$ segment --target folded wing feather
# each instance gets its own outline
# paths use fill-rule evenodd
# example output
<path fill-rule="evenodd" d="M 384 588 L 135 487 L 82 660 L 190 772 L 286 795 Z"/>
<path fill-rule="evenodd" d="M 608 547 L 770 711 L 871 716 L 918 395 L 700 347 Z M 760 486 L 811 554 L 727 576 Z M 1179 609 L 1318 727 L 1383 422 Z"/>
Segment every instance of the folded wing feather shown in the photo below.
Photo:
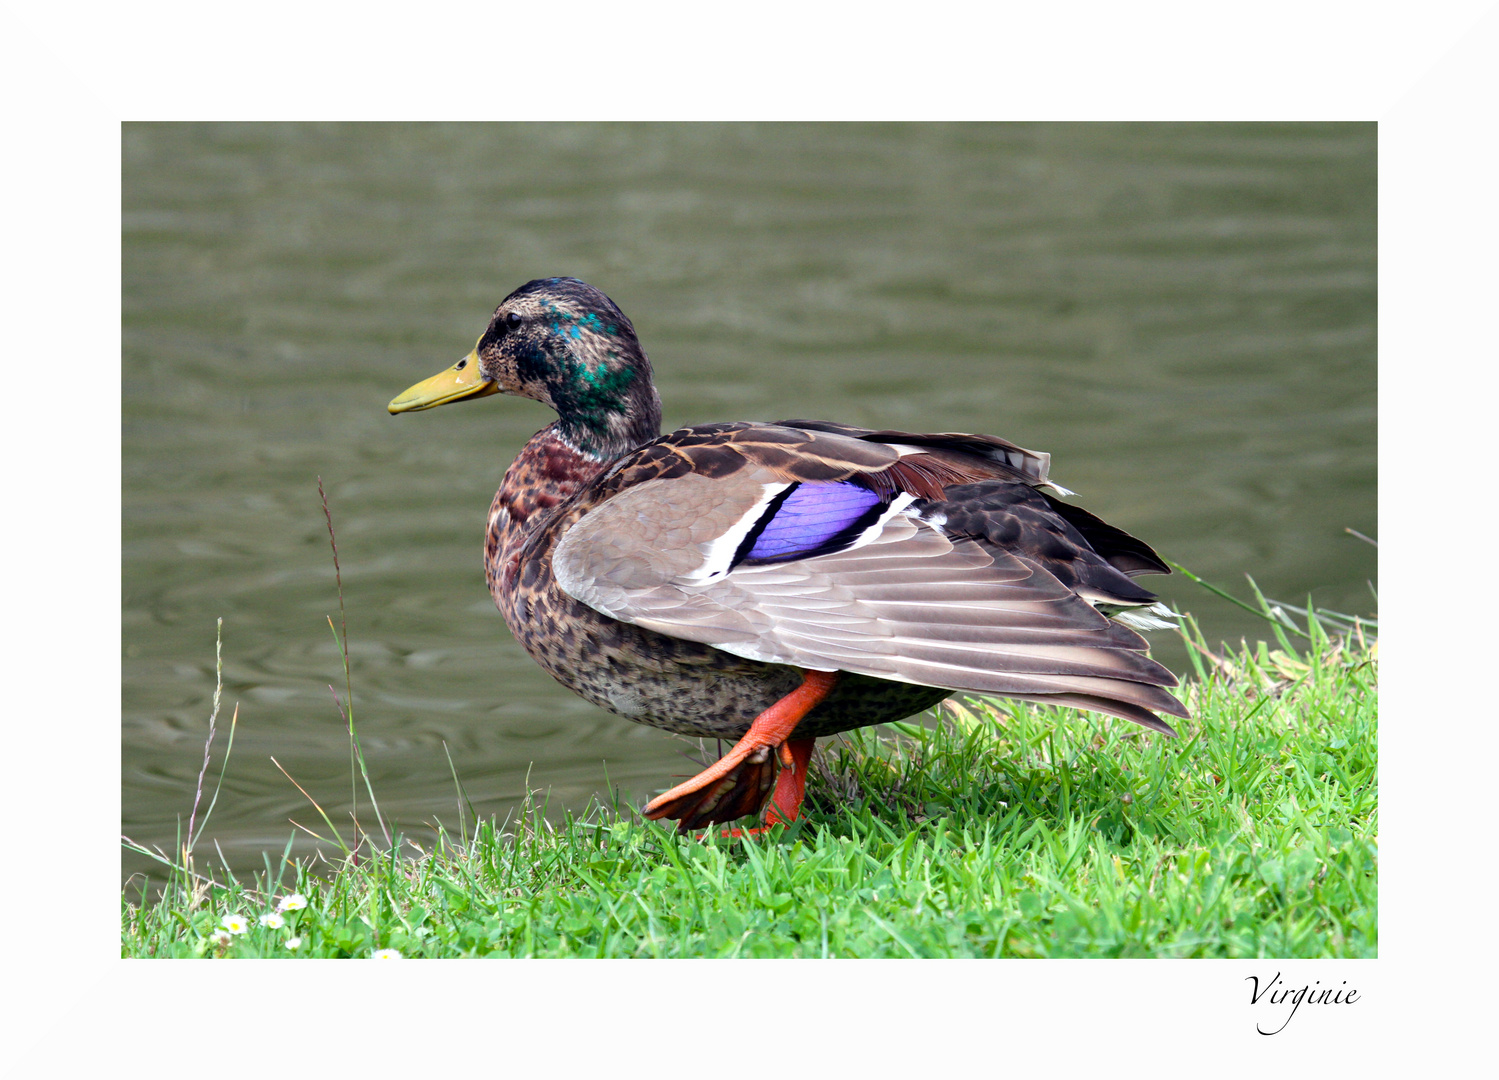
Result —
<path fill-rule="evenodd" d="M 722 479 L 692 473 L 630 486 L 584 514 L 558 541 L 552 567 L 562 590 L 608 616 L 668 635 L 707 644 L 746 658 L 822 670 L 841 670 L 904 682 L 1069 704 L 1122 715 L 1170 731 L 1147 710 L 1187 715 L 1178 701 L 1160 687 L 1175 685 L 1175 676 L 1145 655 L 1146 645 L 1137 633 L 1107 618 L 1035 561 L 972 537 L 945 535 L 937 513 L 923 518 L 924 503 L 903 495 L 890 499 L 876 522 L 831 552 L 816 528 L 850 528 L 851 512 L 808 513 L 807 504 L 817 492 L 801 493 L 776 532 L 764 518 L 795 484 L 775 469 L 750 467 Z M 788 529 L 809 521 L 806 546 L 817 553 L 798 558 Z M 771 562 L 745 556 L 752 551 L 775 553 Z"/>

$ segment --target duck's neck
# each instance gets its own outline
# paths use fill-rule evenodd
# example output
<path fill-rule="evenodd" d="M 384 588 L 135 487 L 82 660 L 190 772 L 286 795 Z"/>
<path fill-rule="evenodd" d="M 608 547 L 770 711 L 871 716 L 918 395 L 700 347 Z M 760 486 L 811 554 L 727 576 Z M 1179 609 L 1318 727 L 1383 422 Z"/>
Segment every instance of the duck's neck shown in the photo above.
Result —
<path fill-rule="evenodd" d="M 625 452 L 659 434 L 659 412 L 647 435 L 635 442 L 606 444 L 606 455 L 579 446 L 560 419 L 534 435 L 507 470 L 490 508 L 485 553 L 486 570 L 492 592 L 498 596 L 509 584 L 506 569 L 515 567 L 521 546 L 549 516 L 547 512 L 571 496 Z"/>
<path fill-rule="evenodd" d="M 570 356 L 571 364 L 555 364 L 548 369 L 547 402 L 559 413 L 558 421 L 537 435 L 538 439 L 550 432 L 581 454 L 601 462 L 609 462 L 660 434 L 661 400 L 652 380 L 649 360 L 637 348 L 624 360 L 613 349 L 590 366 Z"/>

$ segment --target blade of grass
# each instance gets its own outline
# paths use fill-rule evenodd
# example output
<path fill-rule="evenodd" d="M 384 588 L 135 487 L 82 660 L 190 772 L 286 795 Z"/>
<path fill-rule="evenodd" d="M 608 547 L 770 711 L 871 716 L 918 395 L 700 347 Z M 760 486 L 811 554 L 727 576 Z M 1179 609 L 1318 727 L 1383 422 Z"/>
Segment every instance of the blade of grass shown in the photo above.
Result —
<path fill-rule="evenodd" d="M 288 819 L 291 824 L 296 828 L 301 830 L 305 833 L 321 843 L 329 843 L 328 840 L 300 823 L 296 822 L 295 819 Z M 346 846 L 343 850 L 347 851 Z M 341 840 L 337 841 L 342 844 Z"/>
<path fill-rule="evenodd" d="M 1309 638 L 1308 634 L 1300 629 L 1280 608 L 1265 598 L 1252 577 L 1246 573 L 1246 577 L 1263 609 L 1262 614 L 1271 624 L 1280 645 L 1289 652 L 1297 652 L 1285 636 L 1284 629 L 1288 629 L 1304 638 Z"/>
<path fill-rule="evenodd" d="M 1350 615 L 1311 605 L 1310 600 L 1307 607 L 1301 607 L 1282 601 L 1272 599 L 1271 603 L 1297 615 L 1308 617 L 1313 615 L 1322 621 L 1340 624 L 1342 629 L 1351 629 L 1357 620 L 1369 625 L 1378 627 L 1378 618 Z"/>
<path fill-rule="evenodd" d="M 362 777 L 379 825 L 388 847 L 392 844 L 390 831 L 384 821 L 375 796 L 354 724 L 352 698 L 351 671 L 347 643 L 347 629 L 344 597 L 341 580 L 341 570 L 336 543 L 336 537 L 330 510 L 320 474 L 318 475 L 318 488 L 328 528 L 334 563 L 336 583 L 340 609 L 340 621 L 342 635 L 334 628 L 330 615 L 328 622 L 341 653 L 346 681 L 346 698 L 348 706 L 345 716 L 351 742 L 351 792 L 356 788 L 353 776 L 353 767 L 356 760 L 359 773 Z M 353 801 L 357 813 L 357 797 Z"/>
<path fill-rule="evenodd" d="M 214 791 L 204 815 L 204 819 L 196 834 L 190 832 L 187 841 L 187 852 L 191 852 L 207 825 L 220 793 L 230 757 L 232 753 L 232 747 L 237 726 L 238 704 L 237 702 L 231 718 L 231 727 L 224 757 Z M 189 828 L 193 824 L 190 819 Z"/>
<path fill-rule="evenodd" d="M 332 832 L 337 842 L 346 855 L 352 853 L 327 814 L 317 802 L 280 764 L 273 755 L 270 760 L 308 800 L 318 812 Z M 299 824 L 298 827 L 310 832 Z M 298 824 L 294 820 L 293 825 Z"/>
<path fill-rule="evenodd" d="M 1225 590 L 1206 581 L 1180 564 L 1166 560 L 1171 567 L 1202 587 L 1248 612 L 1271 623 L 1276 628 L 1284 627 L 1286 623 L 1271 614 L 1269 608 L 1260 609 L 1240 600 Z M 1308 636 L 1292 624 L 1290 628 L 1303 637 Z"/>
<path fill-rule="evenodd" d="M 472 802 L 458 776 L 447 743 L 443 739 L 443 746 L 459 798 L 460 824 L 460 835 L 467 835 L 466 822 L 464 814 L 464 808 L 467 804 L 468 813 L 477 819 Z"/>
<path fill-rule="evenodd" d="M 181 865 L 158 850 L 149 849 L 125 835 L 121 834 L 122 845 L 128 850 L 151 859 L 175 871 L 179 871 L 206 883 L 212 883 L 213 879 Z"/>
<path fill-rule="evenodd" d="M 220 706 L 222 687 L 222 617 L 218 617 L 216 625 L 216 683 L 208 725 L 208 734 L 205 742 L 203 763 L 198 778 L 187 830 L 188 841 L 186 853 L 190 854 L 197 810 L 201 799 L 203 784 L 211 759 L 211 748 L 216 734 L 216 719 Z"/>

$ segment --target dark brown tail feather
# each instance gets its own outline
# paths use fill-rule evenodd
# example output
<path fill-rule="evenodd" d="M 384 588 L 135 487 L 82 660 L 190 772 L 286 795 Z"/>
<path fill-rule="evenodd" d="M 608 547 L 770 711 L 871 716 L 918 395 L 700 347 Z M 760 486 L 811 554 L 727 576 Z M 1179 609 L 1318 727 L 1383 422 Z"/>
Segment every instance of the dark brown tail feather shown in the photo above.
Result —
<path fill-rule="evenodd" d="M 1150 729 L 1172 737 L 1179 735 L 1174 728 L 1152 712 L 1131 703 L 1084 694 L 1057 694 L 1053 695 L 1014 695 L 1023 700 L 1040 704 L 1069 707 L 1098 712 L 1130 720 Z M 1189 720 L 1191 715 L 1172 697 L 1174 707 L 1169 709 L 1162 705 L 1162 710 Z"/>

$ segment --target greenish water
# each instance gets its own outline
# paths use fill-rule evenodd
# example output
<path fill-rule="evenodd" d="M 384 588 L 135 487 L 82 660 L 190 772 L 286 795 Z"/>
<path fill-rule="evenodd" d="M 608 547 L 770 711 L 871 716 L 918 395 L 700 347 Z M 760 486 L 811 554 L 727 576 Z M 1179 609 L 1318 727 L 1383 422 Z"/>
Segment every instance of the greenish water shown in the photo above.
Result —
<path fill-rule="evenodd" d="M 420 839 L 423 823 L 459 817 L 444 743 L 477 810 L 504 814 L 530 783 L 573 808 L 613 783 L 632 799 L 690 770 L 684 742 L 596 710 L 555 685 L 515 646 L 486 593 L 479 560 L 484 514 L 506 464 L 550 415 L 535 403 L 496 398 L 394 419 L 387 400 L 467 352 L 499 298 L 531 277 L 571 274 L 603 288 L 632 318 L 656 368 L 668 424 L 810 415 L 875 427 L 991 432 L 1053 455 L 1053 475 L 1085 506 L 1206 577 L 1245 593 L 1245 572 L 1278 599 L 1370 614 L 1377 553 L 1343 529 L 1375 535 L 1376 144 L 1373 124 L 1346 125 L 650 126 L 125 126 L 123 141 L 123 832 L 169 848 L 192 802 L 214 682 L 214 619 L 224 617 L 225 712 L 241 708 L 232 765 L 210 829 L 233 866 L 252 868 L 317 814 L 269 760 L 272 755 L 333 814 L 347 814 L 350 754 L 328 683 L 342 688 L 342 666 L 325 618 L 339 610 L 317 479 L 322 475 L 338 530 L 358 725 L 381 808 Z M 1212 639 L 1262 636 L 1261 624 L 1177 577 L 1146 582 L 1197 615 Z M 1181 645 L 1157 632 L 1157 655 L 1181 671 Z M 127 856 L 126 874 L 151 866 Z"/>

